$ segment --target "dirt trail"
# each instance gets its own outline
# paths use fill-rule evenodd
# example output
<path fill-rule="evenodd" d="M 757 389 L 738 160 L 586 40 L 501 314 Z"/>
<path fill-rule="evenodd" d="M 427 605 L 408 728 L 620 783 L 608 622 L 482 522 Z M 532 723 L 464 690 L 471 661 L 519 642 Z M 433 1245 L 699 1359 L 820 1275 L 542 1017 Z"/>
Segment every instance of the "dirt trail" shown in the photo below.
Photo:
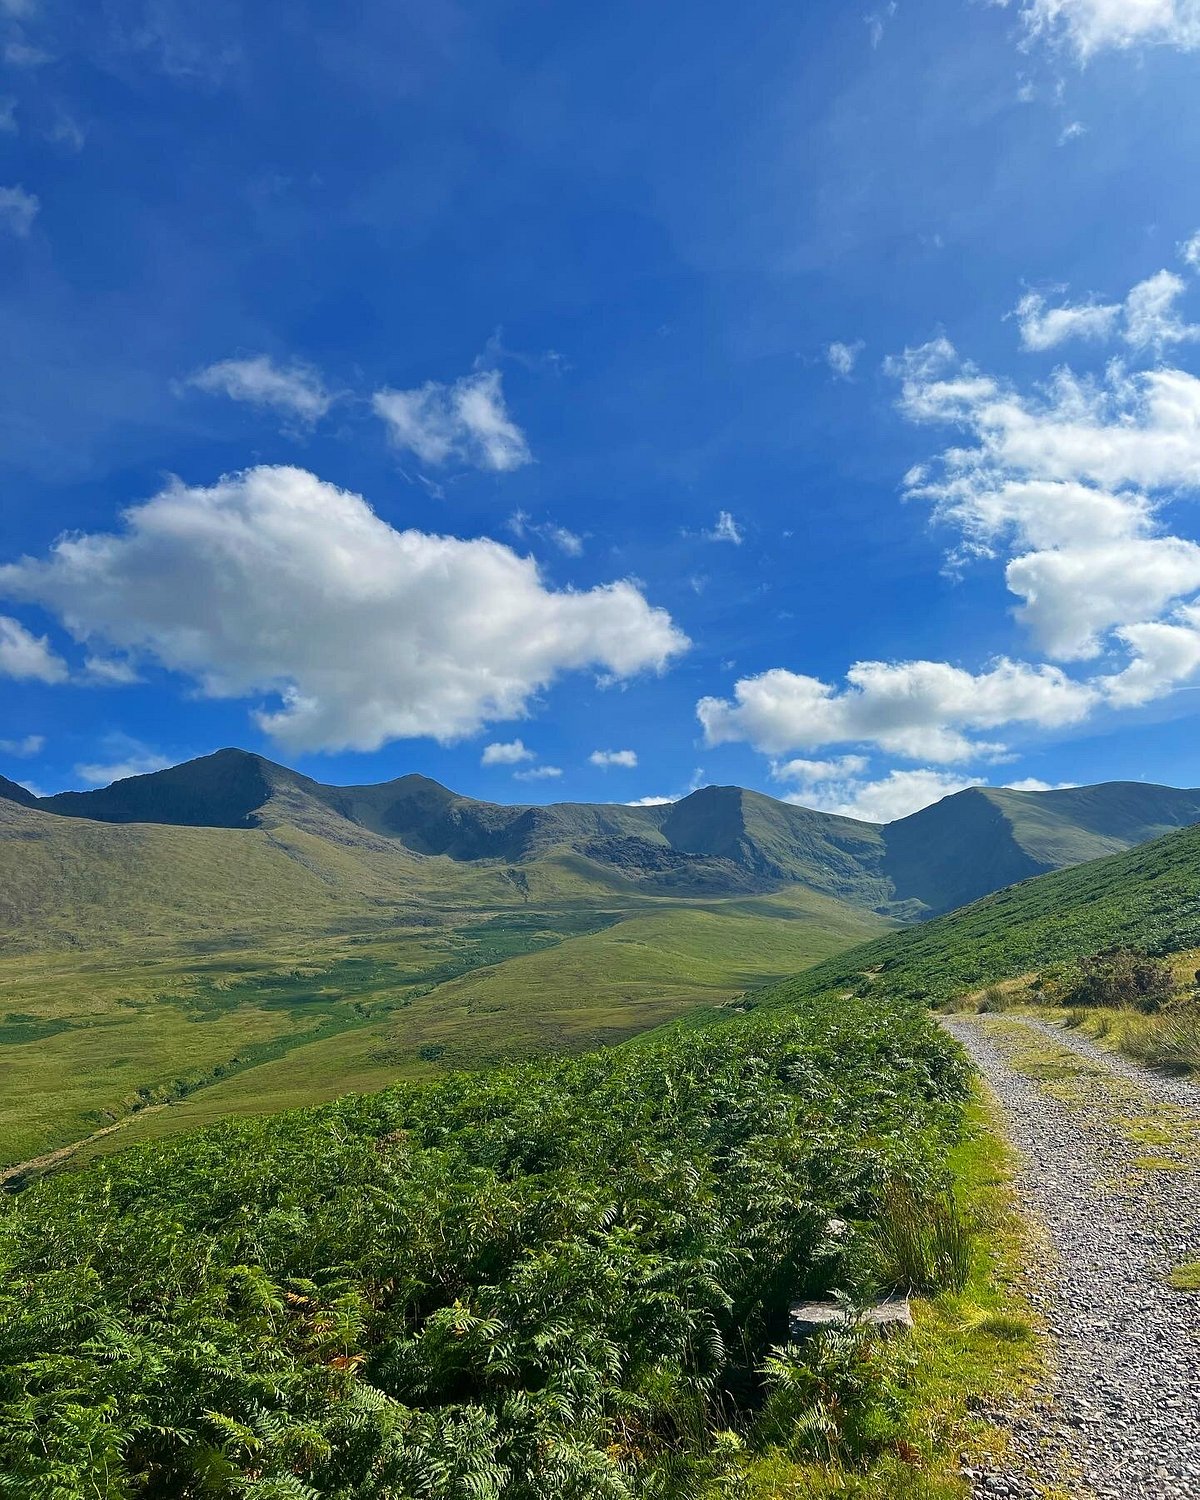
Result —
<path fill-rule="evenodd" d="M 1200 1088 L 1149 1073 L 1056 1025 L 1004 1015 L 947 1020 L 1000 1100 L 1009 1137 L 1024 1158 L 1018 1185 L 1026 1208 L 1045 1230 L 1051 1253 L 1048 1264 L 1034 1268 L 1034 1294 L 1055 1340 L 1057 1372 L 1034 1419 L 1013 1423 L 1014 1466 L 1006 1475 L 978 1476 L 975 1491 L 982 1496 L 1035 1494 L 1056 1481 L 1054 1451 L 1065 1452 L 1079 1477 L 1069 1484 L 1074 1495 L 1118 1500 L 1200 1500 L 1200 1292 L 1172 1289 L 1167 1280 L 1174 1267 L 1200 1260 Z"/>
<path fill-rule="evenodd" d="M 113 1123 L 65 1146 L 18 1164 L 0 1168 L 0 1192 L 11 1191 L 26 1177 L 40 1174 L 64 1162 L 85 1146 L 117 1131 L 148 1114 L 169 1107 L 168 1102 L 147 1106 L 122 1117 Z"/>

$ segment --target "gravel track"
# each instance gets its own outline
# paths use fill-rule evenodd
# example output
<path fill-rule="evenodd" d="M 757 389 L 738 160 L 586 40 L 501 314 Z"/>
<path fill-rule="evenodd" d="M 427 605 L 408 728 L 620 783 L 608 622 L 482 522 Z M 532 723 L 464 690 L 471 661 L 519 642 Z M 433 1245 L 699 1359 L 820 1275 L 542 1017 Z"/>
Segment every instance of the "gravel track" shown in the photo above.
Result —
<path fill-rule="evenodd" d="M 1009 1419 L 1014 1458 L 1009 1471 L 972 1476 L 976 1495 L 1031 1495 L 1064 1480 L 1074 1496 L 1122 1500 L 1200 1500 L 1200 1294 L 1172 1290 L 1165 1280 L 1173 1266 L 1200 1258 L 1200 1088 L 1152 1074 L 1057 1026 L 1035 1020 L 1000 1016 L 946 1020 L 1004 1107 L 1006 1133 L 1024 1158 L 1017 1183 L 1025 1209 L 1044 1229 L 1049 1255 L 1032 1269 L 1032 1296 L 1054 1337 L 1056 1372 L 1029 1412 Z"/>

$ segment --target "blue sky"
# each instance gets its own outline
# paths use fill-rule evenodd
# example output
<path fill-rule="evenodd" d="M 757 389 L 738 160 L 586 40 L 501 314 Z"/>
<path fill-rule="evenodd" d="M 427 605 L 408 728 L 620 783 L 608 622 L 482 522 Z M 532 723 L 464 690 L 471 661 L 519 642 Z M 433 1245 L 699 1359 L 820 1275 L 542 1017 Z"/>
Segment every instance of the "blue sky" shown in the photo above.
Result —
<path fill-rule="evenodd" d="M 635 800 L 731 782 L 883 820 L 972 781 L 1043 785 L 1125 778 L 1194 785 L 1200 651 L 1200 561 L 1194 507 L 1200 476 L 1200 9 L 1195 0 L 901 0 L 897 5 L 403 3 L 261 5 L 112 0 L 84 15 L 63 0 L 0 0 L 0 770 L 43 790 L 86 785 L 238 743 L 332 781 L 373 781 L 415 770 L 494 800 Z"/>

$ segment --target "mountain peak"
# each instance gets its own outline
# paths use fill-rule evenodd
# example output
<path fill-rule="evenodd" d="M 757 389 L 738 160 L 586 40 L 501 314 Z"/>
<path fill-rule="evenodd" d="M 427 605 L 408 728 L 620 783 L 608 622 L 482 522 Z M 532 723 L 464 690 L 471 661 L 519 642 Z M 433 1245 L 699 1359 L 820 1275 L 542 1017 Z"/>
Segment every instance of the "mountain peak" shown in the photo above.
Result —
<path fill-rule="evenodd" d="M 21 785 L 0 775 L 0 799 L 11 801 L 23 806 L 32 807 L 37 806 L 37 798 Z"/>

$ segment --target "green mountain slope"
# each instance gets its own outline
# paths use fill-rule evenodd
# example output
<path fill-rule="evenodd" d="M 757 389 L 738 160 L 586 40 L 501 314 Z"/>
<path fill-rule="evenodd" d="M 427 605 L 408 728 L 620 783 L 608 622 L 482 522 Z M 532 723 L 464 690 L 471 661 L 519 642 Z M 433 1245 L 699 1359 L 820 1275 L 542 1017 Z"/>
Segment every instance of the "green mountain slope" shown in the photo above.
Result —
<path fill-rule="evenodd" d="M 209 1115 L 299 1104 L 417 1072 L 614 1040 L 803 967 L 886 925 L 870 913 L 793 885 L 774 895 L 670 895 L 569 849 L 513 864 L 418 854 L 325 806 L 300 782 L 276 781 L 256 826 L 220 827 L 84 819 L 0 799 L 0 1164 L 27 1159 L 167 1098 L 203 1099 Z M 246 798 L 228 794 L 223 804 L 231 820 L 245 817 Z M 176 816 L 197 807 L 168 782 Z M 478 992 L 454 986 L 475 972 L 482 976 Z M 275 821 L 292 811 L 310 827 Z"/>
<path fill-rule="evenodd" d="M 1153 952 L 1171 952 L 1200 945 L 1200 827 L 1190 827 L 1116 855 L 1038 877 L 990 895 L 962 909 L 853 948 L 752 999 L 752 1004 L 792 1003 L 813 995 L 866 988 L 912 999 L 941 1001 L 1038 967 L 1113 946 L 1129 946 Z"/>
<path fill-rule="evenodd" d="M 1030 876 L 1112 853 L 1200 820 L 1200 791 L 1124 783 L 1037 793 L 975 787 L 884 827 L 792 805 L 737 787 L 706 787 L 673 804 L 646 808 L 606 804 L 499 805 L 460 796 L 427 777 L 408 775 L 378 786 L 328 786 L 255 755 L 231 748 L 165 771 L 128 779 L 101 790 L 35 799 L 14 783 L 0 780 L 0 796 L 47 813 L 89 821 L 235 829 L 297 830 L 345 848 L 446 858 L 460 865 L 528 865 L 554 856 L 586 860 L 593 879 L 605 868 L 651 892 L 726 895 L 792 882 L 902 919 L 941 913 Z"/>
<path fill-rule="evenodd" d="M 965 792 L 886 829 L 802 808 L 734 787 L 705 788 L 674 804 L 650 808 L 577 804 L 512 807 L 473 801 L 417 775 L 377 786 L 333 788 L 247 753 L 229 751 L 98 791 L 37 800 L 13 783 L 0 783 L 0 1161 L 22 1160 L 167 1098 L 189 1101 L 138 1122 L 137 1131 L 165 1129 L 182 1119 L 306 1102 L 412 1073 L 615 1040 L 826 960 L 818 986 L 856 986 L 859 956 L 841 970 L 831 956 L 890 927 L 879 912 L 918 916 L 1059 862 L 1088 858 L 1200 813 L 1196 793 L 1115 785 L 1062 793 Z M 914 954 L 909 991 L 972 982 L 994 947 L 1010 958 L 1002 910 L 946 960 L 937 920 L 881 952 Z M 1048 942 L 1062 922 L 1052 909 L 1044 919 Z"/>
<path fill-rule="evenodd" d="M 1005 789 L 971 788 L 885 828 L 886 854 L 883 867 L 894 902 L 918 902 L 927 912 L 945 912 L 1028 877 L 1106 856 L 1200 821 L 1200 792 L 1132 782 L 1042 792 L 1019 792 Z"/>

